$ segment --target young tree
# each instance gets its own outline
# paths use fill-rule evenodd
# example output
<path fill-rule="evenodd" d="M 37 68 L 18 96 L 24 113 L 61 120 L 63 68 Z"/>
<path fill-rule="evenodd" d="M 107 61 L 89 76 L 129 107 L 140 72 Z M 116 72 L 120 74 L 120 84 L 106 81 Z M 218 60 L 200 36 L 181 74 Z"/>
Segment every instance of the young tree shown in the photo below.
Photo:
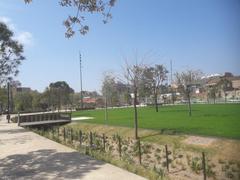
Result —
<path fill-rule="evenodd" d="M 117 96 L 116 81 L 115 75 L 112 73 L 109 72 L 104 74 L 104 78 L 102 84 L 102 93 L 106 100 L 106 104 L 111 105 L 112 107 L 116 105 L 118 100 Z"/>
<path fill-rule="evenodd" d="M 89 13 L 94 14 L 92 13 L 97 13 L 102 15 L 103 17 L 103 23 L 107 23 L 109 19 L 113 18 L 112 17 L 111 12 L 110 14 L 111 9 L 115 4 L 116 0 L 59 0 L 59 2 L 60 6 L 69 8 L 74 9 L 75 9 L 76 14 L 74 15 L 69 15 L 68 17 L 63 23 L 66 28 L 65 36 L 68 38 L 72 37 L 75 33 L 77 29 L 82 35 L 85 35 L 89 30 L 89 26 L 85 24 L 84 25 L 85 17 L 81 14 Z M 26 2 L 24 3 L 29 3 L 33 1 L 31 0 L 23 0 Z"/>
<path fill-rule="evenodd" d="M 16 76 L 19 72 L 18 68 L 22 61 L 25 59 L 23 55 L 22 56 L 23 50 L 23 46 L 17 41 L 13 39 L 13 32 L 10 30 L 9 29 L 5 23 L 0 22 L 0 85 L 5 82 L 7 81 L 11 81 L 13 76 Z"/>
<path fill-rule="evenodd" d="M 160 91 L 160 87 L 163 86 L 163 82 L 167 79 L 167 74 L 168 72 L 166 68 L 162 65 L 155 65 L 155 67 L 149 67 L 145 69 L 144 73 L 145 79 L 144 84 L 147 85 L 153 94 L 154 96 L 154 100 L 156 111 L 157 113 L 158 111 L 158 100 L 157 102 L 158 95 Z"/>
<path fill-rule="evenodd" d="M 102 93 L 105 100 L 105 121 L 107 124 L 108 118 L 108 110 L 109 98 L 111 101 L 111 106 L 113 106 L 112 101 L 114 95 L 116 91 L 115 88 L 115 77 L 112 72 L 108 72 L 104 73 L 104 78 L 102 84 Z"/>
<path fill-rule="evenodd" d="M 137 64 L 133 65 L 126 64 L 125 70 L 125 74 L 124 75 L 129 84 L 132 88 L 134 103 L 133 101 L 134 109 L 134 121 L 135 135 L 135 139 L 138 139 L 138 118 L 137 105 L 138 93 L 141 82 L 142 78 L 143 80 L 144 71 L 146 67 L 145 65 L 141 65 L 136 63 Z"/>
<path fill-rule="evenodd" d="M 203 77 L 203 73 L 199 70 L 188 70 L 181 72 L 177 72 L 175 75 L 175 80 L 178 86 L 179 91 L 183 93 L 187 99 L 188 101 L 189 112 L 189 116 L 193 115 L 192 114 L 191 105 L 191 97 L 192 87 L 193 85 L 197 85 L 201 80 L 201 77 Z"/>

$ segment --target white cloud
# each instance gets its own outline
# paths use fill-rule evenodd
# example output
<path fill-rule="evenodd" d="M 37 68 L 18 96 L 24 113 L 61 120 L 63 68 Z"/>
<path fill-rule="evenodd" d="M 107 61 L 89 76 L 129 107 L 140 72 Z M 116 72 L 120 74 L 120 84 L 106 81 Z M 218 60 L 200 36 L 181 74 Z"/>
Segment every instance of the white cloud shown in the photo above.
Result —
<path fill-rule="evenodd" d="M 12 21 L 10 18 L 2 16 L 0 16 L 0 22 L 4 22 L 10 29 L 11 30 L 14 32 L 14 39 L 15 39 L 21 43 L 25 46 L 32 46 L 33 44 L 33 37 L 32 33 L 31 33 L 27 31 L 20 31 L 20 30 L 16 28 L 16 26 Z"/>
<path fill-rule="evenodd" d="M 14 38 L 17 40 L 21 43 L 26 46 L 32 46 L 33 44 L 33 37 L 31 33 L 26 31 L 24 32 L 18 33 L 18 35 Z"/>
<path fill-rule="evenodd" d="M 0 17 L 0 22 L 2 22 L 6 24 L 12 31 L 15 31 L 16 29 L 14 24 L 13 24 L 11 19 L 7 17 L 1 16 Z"/>

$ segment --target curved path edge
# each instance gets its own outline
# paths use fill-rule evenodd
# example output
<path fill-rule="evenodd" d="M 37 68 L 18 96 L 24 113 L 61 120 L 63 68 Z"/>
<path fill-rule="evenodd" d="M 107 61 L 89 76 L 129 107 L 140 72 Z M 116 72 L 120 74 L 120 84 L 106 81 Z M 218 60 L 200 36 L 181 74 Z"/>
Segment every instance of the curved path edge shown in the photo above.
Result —
<path fill-rule="evenodd" d="M 146 179 L 137 175 L 112 165 L 92 158 L 79 153 L 72 149 L 41 136 L 17 126 L 16 124 L 8 124 L 5 119 L 1 116 L 0 125 L 0 177 L 4 179 L 70 179 L 93 180 L 146 180 Z"/>

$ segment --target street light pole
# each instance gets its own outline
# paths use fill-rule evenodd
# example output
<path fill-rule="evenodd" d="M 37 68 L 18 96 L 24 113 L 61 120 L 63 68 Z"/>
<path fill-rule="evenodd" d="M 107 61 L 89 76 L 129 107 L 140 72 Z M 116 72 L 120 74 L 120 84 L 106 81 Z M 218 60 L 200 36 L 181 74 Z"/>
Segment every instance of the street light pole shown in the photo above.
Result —
<path fill-rule="evenodd" d="M 81 54 L 79 51 L 80 68 L 80 89 L 81 103 L 81 109 L 83 109 L 83 100 L 82 87 L 82 66 L 81 62 L 82 64 L 81 59 Z"/>

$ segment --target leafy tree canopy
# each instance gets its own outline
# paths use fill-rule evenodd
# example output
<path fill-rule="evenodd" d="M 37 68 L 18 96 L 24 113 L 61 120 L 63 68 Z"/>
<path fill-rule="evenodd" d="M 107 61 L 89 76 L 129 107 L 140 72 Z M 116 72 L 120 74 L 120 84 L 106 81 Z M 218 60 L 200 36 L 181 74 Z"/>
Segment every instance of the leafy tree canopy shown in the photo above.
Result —
<path fill-rule="evenodd" d="M 69 15 L 65 21 L 63 23 L 66 28 L 65 36 L 68 38 L 72 37 L 75 34 L 76 30 L 80 32 L 83 36 L 84 35 L 89 31 L 89 26 L 84 23 L 86 17 L 81 14 L 86 13 L 92 13 L 90 14 L 96 13 L 101 14 L 103 17 L 103 23 L 107 23 L 110 18 L 111 20 L 112 16 L 110 12 L 111 8 L 115 5 L 116 0 L 59 0 L 59 3 L 62 7 L 73 8 L 76 10 L 75 15 Z M 26 2 L 24 3 L 29 3 L 33 1 L 31 0 L 23 0 Z"/>
<path fill-rule="evenodd" d="M 58 81 L 54 83 L 50 83 L 49 88 L 53 90 L 53 89 L 62 91 L 63 92 L 68 93 L 72 93 L 75 91 L 64 81 Z"/>
<path fill-rule="evenodd" d="M 5 23 L 1 22 L 0 23 L 0 85 L 4 82 L 8 80 L 12 80 L 12 76 L 16 76 L 19 72 L 18 67 L 25 58 L 22 54 L 23 52 L 23 45 L 21 44 L 17 41 L 13 39 L 13 32 L 9 29 Z"/>

